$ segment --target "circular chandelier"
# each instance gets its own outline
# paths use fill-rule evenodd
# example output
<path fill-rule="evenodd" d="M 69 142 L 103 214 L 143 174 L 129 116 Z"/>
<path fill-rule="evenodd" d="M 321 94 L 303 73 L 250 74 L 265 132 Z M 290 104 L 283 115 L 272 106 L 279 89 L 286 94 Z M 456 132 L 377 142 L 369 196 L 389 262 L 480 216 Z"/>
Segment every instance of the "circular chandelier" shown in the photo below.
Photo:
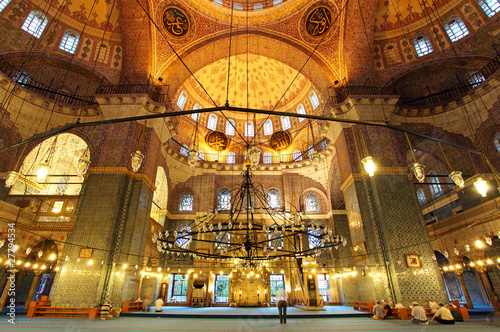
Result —
<path fill-rule="evenodd" d="M 190 258 L 228 263 L 241 268 L 258 268 L 285 258 L 304 259 L 308 260 L 318 256 L 324 251 L 336 248 L 341 244 L 345 246 L 347 242 L 343 237 L 333 234 L 331 227 L 304 223 L 303 215 L 294 207 L 289 211 L 282 210 L 268 200 L 263 190 L 258 188 L 253 184 L 250 169 L 253 163 L 249 162 L 244 164 L 247 169 L 242 173 L 243 181 L 240 187 L 231 191 L 234 195 L 228 196 L 226 202 L 219 201 L 219 207 L 201 216 L 196 217 L 191 223 L 172 232 L 168 231 L 155 233 L 153 239 L 159 252 L 182 258 Z M 302 236 L 306 236 L 317 244 L 312 248 L 303 248 Z"/>

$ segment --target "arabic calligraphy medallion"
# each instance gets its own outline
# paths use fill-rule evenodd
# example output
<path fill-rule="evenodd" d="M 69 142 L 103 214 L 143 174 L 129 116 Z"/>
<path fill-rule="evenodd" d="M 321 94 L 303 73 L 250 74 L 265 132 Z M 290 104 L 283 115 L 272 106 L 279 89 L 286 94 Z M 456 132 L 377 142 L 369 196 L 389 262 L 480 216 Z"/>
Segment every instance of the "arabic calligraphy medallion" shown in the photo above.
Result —
<path fill-rule="evenodd" d="M 321 37 L 327 33 L 330 29 L 332 25 L 332 12 L 330 8 L 325 6 L 320 6 L 312 9 L 306 17 L 305 26 L 307 33 L 310 37 L 317 38 Z"/>
<path fill-rule="evenodd" d="M 184 11 L 177 7 L 173 6 L 168 6 L 165 10 L 163 14 L 163 23 L 165 28 L 170 36 L 180 39 L 185 37 L 188 33 L 190 29 L 190 21 L 188 17 Z"/>
<path fill-rule="evenodd" d="M 210 149 L 216 151 L 224 151 L 229 145 L 229 141 L 227 137 L 223 132 L 219 131 L 212 131 L 207 134 L 205 140 Z"/>
<path fill-rule="evenodd" d="M 292 139 L 290 135 L 287 131 L 278 131 L 274 132 L 270 139 L 270 145 L 272 149 L 279 152 L 287 149 L 290 145 L 292 141 Z"/>

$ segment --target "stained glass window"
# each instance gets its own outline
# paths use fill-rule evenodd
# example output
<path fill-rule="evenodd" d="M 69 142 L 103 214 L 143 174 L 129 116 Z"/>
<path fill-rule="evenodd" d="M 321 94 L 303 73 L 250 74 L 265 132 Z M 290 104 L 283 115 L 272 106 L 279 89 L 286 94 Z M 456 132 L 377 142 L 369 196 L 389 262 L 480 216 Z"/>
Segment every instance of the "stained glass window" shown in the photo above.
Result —
<path fill-rule="evenodd" d="M 9 4 L 11 0 L 0 0 L 0 12 L 4 10 L 2 9 L 6 9 L 4 8 Z"/>
<path fill-rule="evenodd" d="M 229 292 L 229 276 L 227 275 L 216 274 L 215 277 L 215 303 L 228 303 L 229 297 L 228 298 Z"/>
<path fill-rule="evenodd" d="M 478 2 L 481 7 L 488 17 L 491 17 L 500 11 L 500 2 L 497 0 L 478 0 Z"/>
<path fill-rule="evenodd" d="M 301 161 L 302 159 L 302 155 L 301 151 L 297 150 L 293 152 L 293 161 Z"/>
<path fill-rule="evenodd" d="M 171 282 L 172 286 L 172 295 L 171 299 L 168 299 L 169 302 L 187 302 L 188 284 L 188 277 L 182 274 L 172 274 L 172 278 Z"/>
<path fill-rule="evenodd" d="M 96 62 L 107 63 L 109 58 L 110 51 L 110 47 L 109 43 L 105 42 L 101 42 L 98 47 L 96 53 L 95 51 L 94 59 Z"/>
<path fill-rule="evenodd" d="M 221 0 L 213 0 L 213 3 L 217 5 L 222 6 L 223 5 L 223 1 Z"/>
<path fill-rule="evenodd" d="M 185 248 L 185 249 L 189 247 L 191 240 L 191 228 L 188 226 L 179 226 L 177 230 L 177 237 L 175 242 L 177 246 L 181 248 Z"/>
<path fill-rule="evenodd" d="M 297 107 L 297 113 L 300 114 L 306 114 L 306 112 L 304 106 L 301 104 L 300 103 Z M 299 122 L 301 122 L 306 119 L 304 118 L 299 118 Z"/>
<path fill-rule="evenodd" d="M 277 301 L 277 295 L 283 294 L 285 291 L 285 276 L 282 274 L 271 274 L 270 277 L 270 289 L 271 303 L 276 303 Z"/>
<path fill-rule="evenodd" d="M 188 193 L 186 193 L 181 195 L 180 200 L 179 211 L 192 211 L 193 209 L 193 195 Z"/>
<path fill-rule="evenodd" d="M 218 198 L 218 210 L 221 211 L 226 211 L 231 209 L 231 193 L 228 189 L 224 188 L 220 190 L 219 189 Z"/>
<path fill-rule="evenodd" d="M 436 177 L 432 177 L 436 175 L 436 173 L 435 172 L 431 172 L 429 175 L 429 179 L 431 183 L 430 187 L 431 191 L 433 197 L 436 198 L 442 195 L 443 193 L 441 186 L 439 183 L 439 179 Z"/>
<path fill-rule="evenodd" d="M 189 148 L 187 145 L 182 145 L 184 146 L 181 146 L 180 150 L 180 154 L 186 156 L 188 156 Z"/>
<path fill-rule="evenodd" d="M 485 81 L 485 79 L 481 72 L 479 71 L 475 72 L 471 72 L 469 77 L 468 80 L 468 81 L 472 86 L 474 88 L 481 84 L 481 83 Z"/>
<path fill-rule="evenodd" d="M 319 212 L 319 204 L 317 195 L 313 193 L 310 193 L 305 196 L 305 208 L 306 212 Z"/>
<path fill-rule="evenodd" d="M 230 233 L 224 231 L 220 233 L 216 233 L 215 236 L 216 247 L 217 249 L 229 247 L 230 245 Z"/>
<path fill-rule="evenodd" d="M 233 7 L 235 11 L 236 10 L 243 10 L 243 5 L 240 3 L 235 3 Z"/>
<path fill-rule="evenodd" d="M 79 34 L 73 31 L 67 30 L 69 31 L 66 31 L 62 39 L 61 43 L 59 47 L 60 49 L 70 53 L 73 54 L 75 53 L 77 47 L 79 42 L 80 36 Z"/>
<path fill-rule="evenodd" d="M 254 123 L 251 121 L 247 121 L 245 124 L 245 136 L 248 137 L 254 137 Z"/>
<path fill-rule="evenodd" d="M 311 146 L 309 146 L 307 152 L 308 156 L 312 161 L 314 150 L 315 149 Z"/>
<path fill-rule="evenodd" d="M 426 199 L 425 194 L 423 190 L 424 189 L 419 188 L 417 191 L 417 195 L 420 205 L 422 206 L 426 204 Z"/>
<path fill-rule="evenodd" d="M 264 135 L 266 135 L 267 136 L 272 134 L 273 132 L 273 128 L 272 121 L 269 119 L 267 119 L 264 123 Z"/>
<path fill-rule="evenodd" d="M 283 3 L 283 0 L 273 0 L 273 6 L 276 6 Z"/>
<path fill-rule="evenodd" d="M 322 297 L 324 302 L 326 302 L 330 300 L 330 287 L 329 278 L 328 274 L 327 274 L 322 273 L 317 275 L 318 285 L 318 292 L 321 297 Z"/>
<path fill-rule="evenodd" d="M 229 152 L 226 157 L 226 163 L 229 164 L 234 164 L 235 162 L 235 153 L 233 152 Z"/>
<path fill-rule="evenodd" d="M 282 234 L 277 232 L 277 233 L 272 232 L 271 234 L 270 232 L 268 236 L 269 240 L 269 247 L 272 249 L 276 248 L 277 249 L 282 249 L 284 245 L 283 235 Z"/>
<path fill-rule="evenodd" d="M 495 137 L 494 141 L 495 147 L 496 147 L 498 152 L 500 152 L 500 131 Z"/>
<path fill-rule="evenodd" d="M 179 96 L 177 102 L 177 106 L 182 110 L 184 109 L 187 99 L 187 93 L 184 91 L 182 91 Z"/>
<path fill-rule="evenodd" d="M 328 140 L 325 139 L 321 140 L 319 144 L 321 150 L 322 148 L 322 150 L 325 149 L 327 146 L 327 141 Z"/>
<path fill-rule="evenodd" d="M 269 189 L 267 193 L 267 198 L 268 208 L 270 208 L 275 209 L 280 207 L 280 199 L 279 192 L 277 189 L 271 188 L 273 189 Z"/>
<path fill-rule="evenodd" d="M 291 124 L 290 119 L 288 116 L 281 116 L 281 118 L 282 130 L 286 130 L 291 128 Z"/>
<path fill-rule="evenodd" d="M 43 32 L 48 22 L 47 18 L 46 17 L 42 12 L 36 11 L 32 11 L 27 18 L 24 23 L 22 27 L 22 29 L 37 38 L 39 38 Z"/>
<path fill-rule="evenodd" d="M 255 4 L 254 7 L 254 11 L 264 10 L 263 9 L 263 4 L 261 3 L 257 3 L 259 4 Z"/>
<path fill-rule="evenodd" d="M 414 46 L 418 56 L 420 57 L 428 54 L 433 52 L 433 48 L 431 43 L 427 35 L 425 34 L 420 34 L 415 36 L 414 41 Z"/>
<path fill-rule="evenodd" d="M 200 160 L 204 160 L 205 158 L 205 152 L 203 151 L 198 151 L 198 159 Z"/>
<path fill-rule="evenodd" d="M 265 152 L 263 155 L 263 163 L 266 164 L 271 164 L 272 162 L 272 154 L 269 152 Z"/>
<path fill-rule="evenodd" d="M 194 114 L 191 114 L 192 119 L 197 122 L 198 122 L 199 116 L 201 114 L 197 113 L 192 113 Z M 202 108 L 201 107 L 200 104 L 196 104 L 193 108 L 193 110 L 197 110 Z"/>
<path fill-rule="evenodd" d="M 226 130 L 225 128 L 226 135 L 230 136 L 234 136 L 235 132 L 235 120 L 231 119 L 228 119 L 226 123 Z"/>
<path fill-rule="evenodd" d="M 24 72 L 18 72 L 14 75 L 13 80 L 24 86 L 24 84 L 26 84 L 30 81 L 30 77 L 29 77 L 28 73 Z"/>
<path fill-rule="evenodd" d="M 320 105 L 320 102 L 318 97 L 315 91 L 311 91 L 309 94 L 309 98 L 311 102 L 311 104 L 314 110 Z"/>
<path fill-rule="evenodd" d="M 207 128 L 210 130 L 216 130 L 217 126 L 217 115 L 212 113 L 209 116 L 207 124 Z"/>
<path fill-rule="evenodd" d="M 444 24 L 444 27 L 447 34 L 452 42 L 459 40 L 469 34 L 468 30 L 463 21 L 457 16 L 449 18 Z"/>
<path fill-rule="evenodd" d="M 308 230 L 308 234 L 309 248 L 312 249 L 319 247 L 323 246 L 322 245 L 320 236 L 322 235 L 321 231 L 319 229 L 315 229 L 309 228 Z"/>

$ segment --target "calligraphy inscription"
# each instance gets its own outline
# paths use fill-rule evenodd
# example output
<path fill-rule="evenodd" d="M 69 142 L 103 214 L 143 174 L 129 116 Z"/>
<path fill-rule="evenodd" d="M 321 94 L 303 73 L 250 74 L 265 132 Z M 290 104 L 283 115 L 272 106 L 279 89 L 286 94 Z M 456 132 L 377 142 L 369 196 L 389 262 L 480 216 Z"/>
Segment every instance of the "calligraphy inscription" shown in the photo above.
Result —
<path fill-rule="evenodd" d="M 291 137 L 289 133 L 285 131 L 277 131 L 271 136 L 270 143 L 271 147 L 276 151 L 282 151 L 287 149 L 290 145 L 292 141 Z"/>
<path fill-rule="evenodd" d="M 222 151 L 226 149 L 229 145 L 229 141 L 226 135 L 223 133 L 219 131 L 211 131 L 206 137 L 206 142 L 210 149 L 217 151 Z"/>
<path fill-rule="evenodd" d="M 176 38 L 182 38 L 186 36 L 189 31 L 190 27 L 190 23 L 188 17 L 182 10 L 177 7 L 168 7 L 165 11 L 163 15 L 163 23 L 168 33 L 172 36 Z"/>
<path fill-rule="evenodd" d="M 312 10 L 308 15 L 305 22 L 306 28 L 307 33 L 312 37 L 320 37 L 327 33 L 331 27 L 332 17 L 332 13 L 329 7 L 320 6 L 322 7 L 317 7 Z"/>

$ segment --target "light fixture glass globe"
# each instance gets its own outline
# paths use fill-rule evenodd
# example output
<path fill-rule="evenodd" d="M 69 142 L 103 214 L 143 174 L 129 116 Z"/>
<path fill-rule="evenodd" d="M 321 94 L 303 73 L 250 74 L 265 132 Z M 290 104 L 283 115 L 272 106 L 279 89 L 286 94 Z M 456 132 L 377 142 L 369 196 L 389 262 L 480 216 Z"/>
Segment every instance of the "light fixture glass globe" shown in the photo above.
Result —
<path fill-rule="evenodd" d="M 188 160 L 188 164 L 189 164 L 191 168 L 193 168 L 197 165 L 198 153 L 194 148 L 193 149 L 189 151 Z"/>
<path fill-rule="evenodd" d="M 368 173 L 370 177 L 373 176 L 376 169 L 376 165 L 375 165 L 373 157 L 369 156 L 361 160 L 366 172 Z"/>
<path fill-rule="evenodd" d="M 484 246 L 483 242 L 480 240 L 476 240 L 475 245 L 476 243 L 476 247 L 481 248 L 485 247 Z"/>
<path fill-rule="evenodd" d="M 420 183 L 424 182 L 425 178 L 425 172 L 424 170 L 425 166 L 416 162 L 415 162 L 411 168 L 414 173 L 415 177 Z"/>
<path fill-rule="evenodd" d="M 474 185 L 479 193 L 483 196 L 481 197 L 486 197 L 488 189 L 487 182 L 485 181 L 480 177 L 479 177 L 474 181 Z"/>
<path fill-rule="evenodd" d="M 144 156 L 140 151 L 135 151 L 135 152 L 131 154 L 131 162 L 133 171 L 136 172 L 140 169 Z"/>
<path fill-rule="evenodd" d="M 251 166 L 256 166 L 259 164 L 261 152 L 256 146 L 254 146 L 250 149 L 249 154 L 250 163 L 253 165 Z"/>
<path fill-rule="evenodd" d="M 464 180 L 462 176 L 462 172 L 458 171 L 454 171 L 450 173 L 449 176 L 458 187 L 463 188 L 464 186 Z"/>

